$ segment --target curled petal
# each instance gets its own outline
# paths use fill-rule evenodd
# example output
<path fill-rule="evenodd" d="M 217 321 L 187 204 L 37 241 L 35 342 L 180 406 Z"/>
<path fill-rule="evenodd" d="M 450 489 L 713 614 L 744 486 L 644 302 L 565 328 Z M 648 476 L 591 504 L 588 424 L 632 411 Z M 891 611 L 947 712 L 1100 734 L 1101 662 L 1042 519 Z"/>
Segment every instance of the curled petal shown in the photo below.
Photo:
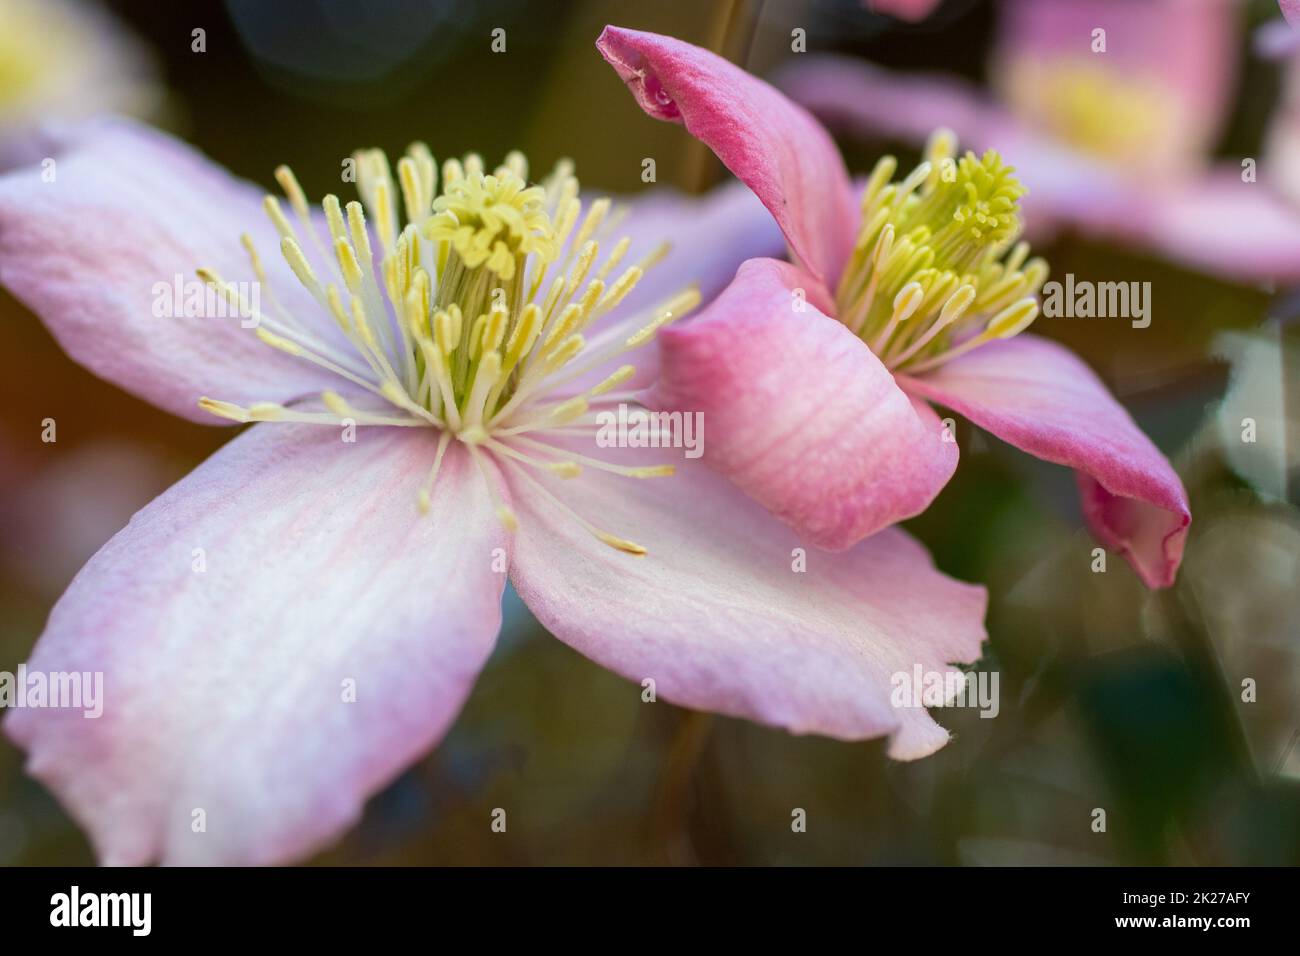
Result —
<path fill-rule="evenodd" d="M 1272 189 L 1268 182 L 1244 182 L 1239 167 L 1226 167 L 1207 174 L 1184 190 L 1156 193 L 1147 204 L 1137 238 L 1145 240 L 1169 258 L 1192 268 L 1204 270 L 1228 279 L 1256 281 L 1294 281 L 1300 278 L 1300 211 Z M 1277 171 L 1283 176 L 1295 174 L 1284 169 Z"/>
<path fill-rule="evenodd" d="M 953 130 L 962 146 L 980 152 L 990 148 L 1000 151 L 1029 190 L 1022 201 L 1028 234 L 1044 237 L 1066 222 L 1094 234 L 1133 234 L 1146 219 L 1143 202 L 1150 184 L 1131 182 L 1116 170 L 1031 128 L 966 81 L 935 74 L 899 74 L 847 57 L 825 55 L 799 59 L 774 77 L 780 88 L 833 129 L 860 136 L 874 136 L 921 144 L 940 126 Z"/>
<path fill-rule="evenodd" d="M 713 53 L 666 36 L 608 26 L 597 42 L 598 49 L 628 86 L 642 109 L 655 118 L 684 124 L 688 132 L 711 148 L 723 163 L 759 197 L 780 225 L 796 257 L 820 280 L 833 286 L 845 263 L 852 244 L 857 215 L 847 171 L 830 136 L 808 113 L 774 88 Z"/>
<path fill-rule="evenodd" d="M 985 345 L 918 378 L 899 377 L 904 388 L 956 411 L 1003 440 L 1039 458 L 1074 468 L 1079 474 L 1084 513 L 1093 532 L 1104 545 L 1123 554 L 1149 588 L 1172 585 L 1181 559 L 1190 516 L 1186 493 L 1172 466 L 1090 369 L 1068 350 L 1046 339 L 1024 334 Z"/>

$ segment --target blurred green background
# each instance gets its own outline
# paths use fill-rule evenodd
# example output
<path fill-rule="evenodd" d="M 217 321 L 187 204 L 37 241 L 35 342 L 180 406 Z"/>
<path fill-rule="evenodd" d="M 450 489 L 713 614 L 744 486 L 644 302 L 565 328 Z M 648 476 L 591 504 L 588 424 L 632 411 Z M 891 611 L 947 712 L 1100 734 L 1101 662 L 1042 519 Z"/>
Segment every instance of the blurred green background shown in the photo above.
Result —
<path fill-rule="evenodd" d="M 1160 306 L 1149 330 L 1108 323 L 1040 327 L 1083 354 L 1175 464 L 1189 489 L 1194 519 L 1178 586 L 1152 595 L 1114 555 L 1106 574 L 1093 574 L 1071 476 L 960 426 L 962 468 L 932 508 L 910 525 L 947 573 L 989 586 L 991 642 L 981 668 L 1001 671 L 1001 714 L 991 721 L 961 709 L 939 715 L 956 739 L 935 756 L 910 765 L 887 761 L 881 741 L 847 745 L 640 701 L 640 691 L 547 635 L 512 598 L 506 633 L 446 742 L 371 801 L 363 821 L 316 861 L 333 864 L 809 864 L 952 863 L 1292 864 L 1300 860 L 1300 524 L 1293 473 L 1289 497 L 1261 492 L 1233 455 L 1231 421 L 1255 412 L 1259 389 L 1291 399 L 1286 425 L 1296 428 L 1297 301 L 1282 290 L 1229 285 L 1129 251 L 1067 235 L 1043 250 L 1055 272 L 1152 281 Z M 274 166 L 288 162 L 312 196 L 333 188 L 338 158 L 363 145 L 399 150 L 418 137 L 440 157 L 476 149 L 490 159 L 520 147 L 539 169 L 571 155 L 586 186 L 637 192 L 643 157 L 656 158 L 659 182 L 698 192 L 725 179 L 726 171 L 678 127 L 648 121 L 592 46 L 605 22 L 665 32 L 714 49 L 761 75 L 790 55 L 790 29 L 805 27 L 810 50 L 848 51 L 894 67 L 946 69 L 979 80 L 999 12 L 993 3 L 951 1 L 924 24 L 901 24 L 845 2 L 521 2 L 342 4 L 122 0 L 109 6 L 153 51 L 167 91 L 159 121 L 240 175 L 270 185 Z M 179 421 L 103 383 L 67 359 L 32 314 L 0 291 L 0 671 L 26 659 L 51 606 L 81 564 L 137 510 L 233 434 Z M 89 845 L 50 795 L 21 772 L 21 754 L 0 739 L 0 865 L 92 863 Z M 1247 56 L 1223 155 L 1252 155 L 1279 85 L 1277 67 Z M 858 173 L 891 143 L 849 142 L 844 151 Z M 509 836 L 490 832 L 492 808 L 510 808 Z M 507 30 L 508 54 L 490 53 L 490 31 Z M 39 441 L 44 418 L 59 421 L 57 444 Z M 807 833 L 791 832 L 791 809 L 807 810 Z M 191 30 L 207 30 L 207 52 L 191 52 Z M 1244 678 L 1258 682 L 1258 701 L 1241 701 Z M 1091 829 L 1096 807 L 1107 809 L 1107 832 Z"/>

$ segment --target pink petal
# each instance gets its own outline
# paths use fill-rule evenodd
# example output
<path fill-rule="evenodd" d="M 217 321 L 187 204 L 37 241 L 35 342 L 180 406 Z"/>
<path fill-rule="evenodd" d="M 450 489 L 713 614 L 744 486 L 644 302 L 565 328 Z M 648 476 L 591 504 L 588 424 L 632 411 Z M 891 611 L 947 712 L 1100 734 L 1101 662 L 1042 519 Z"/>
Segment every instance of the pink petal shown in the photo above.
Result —
<path fill-rule="evenodd" d="M 923 143 L 937 127 L 948 127 L 956 133 L 962 145 L 979 150 L 994 139 L 1001 130 L 1014 122 L 1010 115 L 972 84 L 949 76 L 920 73 L 901 74 L 882 69 L 855 58 L 833 55 L 799 56 L 773 76 L 777 88 L 834 129 Z"/>
<path fill-rule="evenodd" d="M 9 736 L 30 754 L 28 770 L 48 785 L 88 831 L 104 863 L 268 864 L 298 859 L 320 848 L 358 818 L 363 801 L 439 740 L 454 719 L 495 641 L 505 575 L 492 572 L 493 548 L 506 546 L 478 473 L 458 449 L 448 451 L 426 516 L 416 510 L 416 491 L 432 460 L 435 442 L 425 429 L 362 429 L 348 445 L 332 427 L 254 425 L 140 513 L 87 564 L 55 607 L 28 666 L 35 671 L 103 671 L 104 714 L 96 720 L 69 709 L 18 709 L 4 723 Z M 190 828 L 195 808 L 206 811 L 206 833 Z M 344 684 L 355 680 L 355 703 L 344 702 Z M 206 571 L 192 570 L 202 547 Z"/>
<path fill-rule="evenodd" d="M 939 0 L 863 0 L 863 4 L 874 12 L 883 13 L 905 20 L 914 22 L 924 19 L 939 5 Z"/>
<path fill-rule="evenodd" d="M 664 302 L 691 286 L 698 288 L 706 304 L 732 281 L 739 266 L 751 257 L 783 254 L 785 244 L 779 229 L 766 209 L 745 184 L 733 180 L 697 198 L 659 187 L 631 200 L 629 212 L 613 235 L 631 239 L 624 263 L 640 262 L 664 242 L 669 243 L 668 255 L 646 272 L 631 293 L 610 314 L 593 322 L 588 336 L 616 325 L 626 328 L 625 337 L 650 323 Z M 576 392 L 599 383 L 619 365 L 631 361 L 637 372 L 623 388 L 631 389 L 647 387 L 658 377 L 658 353 L 648 346 L 630 355 L 624 354 L 574 381 L 572 389 Z"/>
<path fill-rule="evenodd" d="M 1197 168 L 1217 140 L 1221 123 L 1232 102 L 1237 61 L 1239 11 L 1236 4 L 1222 0 L 1076 0 L 1045 2 L 1040 0 L 1006 0 L 999 13 L 999 35 L 990 62 L 991 83 L 1024 121 L 1042 129 L 1054 129 L 1061 119 L 1056 98 L 1037 95 L 1043 79 L 1064 65 L 1081 63 L 1106 70 L 1120 84 L 1157 91 L 1164 100 L 1164 109 L 1148 118 L 1141 148 L 1119 160 L 1142 178 L 1149 176 L 1174 177 L 1181 171 Z M 1104 55 L 1091 52 L 1092 32 L 1104 28 L 1107 47 Z"/>
<path fill-rule="evenodd" d="M 1270 20 L 1260 25 L 1255 31 L 1252 38 L 1252 48 L 1262 59 L 1279 60 L 1287 58 L 1300 49 L 1300 30 L 1284 20 Z"/>
<path fill-rule="evenodd" d="M 921 145 L 936 128 L 947 127 L 956 133 L 961 146 L 980 152 L 993 147 L 1013 166 L 1029 191 L 1022 201 L 1028 235 L 1042 238 L 1064 222 L 1096 234 L 1133 233 L 1144 223 L 1143 204 L 1150 183 L 1131 183 L 1123 174 L 1030 128 L 965 81 L 938 75 L 893 73 L 847 57 L 819 56 L 801 58 L 778 74 L 775 81 L 791 97 L 833 128 L 853 134 L 897 139 Z"/>
<path fill-rule="evenodd" d="M 145 126 L 117 120 L 85 124 L 56 160 L 54 182 L 43 182 L 39 166 L 0 175 L 0 282 L 42 319 L 69 355 L 101 377 L 181 417 L 212 425 L 223 421 L 196 407 L 204 394 L 239 403 L 288 400 L 337 385 L 339 380 L 309 364 L 268 348 L 235 317 L 154 317 L 155 284 L 196 281 L 195 269 L 208 265 L 229 281 L 251 280 L 253 275 L 240 245 L 240 232 L 248 232 L 258 244 L 277 296 L 299 317 L 310 322 L 318 311 L 280 261 L 279 240 L 260 207 L 261 191 L 234 178 L 189 147 Z"/>
<path fill-rule="evenodd" d="M 1293 281 L 1300 278 L 1300 210 L 1283 199 L 1269 185 L 1266 166 L 1262 163 L 1260 181 L 1243 183 L 1240 166 L 1225 166 L 1178 190 L 1153 194 L 1139 236 L 1175 262 L 1232 280 L 1263 281 Z M 1282 169 L 1275 171 L 1282 176 L 1294 174 Z"/>
<path fill-rule="evenodd" d="M 649 402 L 660 409 L 704 414 L 704 462 L 727 477 L 816 546 L 841 550 L 882 528 L 923 511 L 956 470 L 957 444 L 943 441 L 943 429 L 931 410 L 913 405 L 867 346 L 840 323 L 827 317 L 815 304 L 825 296 L 812 279 L 787 263 L 760 258 L 743 265 L 734 283 L 699 317 L 660 333 L 661 375 Z M 805 312 L 794 312 L 794 291 L 803 287 L 808 299 Z"/>
<path fill-rule="evenodd" d="M 628 86 L 640 106 L 652 117 L 685 124 L 687 131 L 711 148 L 728 168 L 754 191 L 778 222 L 796 256 L 816 276 L 831 286 L 837 279 L 852 245 L 857 216 L 847 172 L 831 138 L 813 118 L 775 89 L 711 52 L 669 37 L 608 26 L 597 42 L 598 49 Z"/>
<path fill-rule="evenodd" d="M 1084 362 L 1056 343 L 1029 334 L 987 344 L 918 378 L 899 377 L 903 388 L 953 409 L 1000 438 L 1036 457 L 1077 469 L 1084 498 L 1084 512 L 1094 533 L 1105 546 L 1123 553 L 1148 587 L 1172 585 L 1181 557 L 1191 513 L 1182 484 L 1166 458 L 1143 433 Z"/>
<path fill-rule="evenodd" d="M 608 317 L 597 322 L 597 327 L 622 320 L 631 315 L 654 307 L 691 285 L 699 288 L 703 302 L 708 303 L 732 281 L 739 266 L 748 259 L 763 256 L 780 256 L 785 250 L 784 240 L 770 213 L 744 184 L 731 180 L 703 195 L 692 196 L 659 186 L 632 199 L 628 213 L 614 234 L 628 236 L 631 241 L 623 262 L 633 265 L 665 242 L 670 246 L 666 256 L 646 272 L 633 291 Z"/>
<path fill-rule="evenodd" d="M 923 547 L 897 528 L 885 531 L 842 553 L 807 552 L 805 573 L 792 570 L 802 549 L 794 535 L 698 462 L 686 461 L 673 477 L 639 480 L 588 472 L 570 482 L 547 479 L 552 491 L 584 517 L 649 549 L 639 558 L 600 544 L 570 517 L 512 478 L 513 496 L 521 514 L 511 581 L 530 608 L 555 635 L 597 662 L 635 682 L 654 679 L 656 696 L 682 706 L 747 718 L 800 733 L 818 733 L 850 741 L 890 734 L 889 755 L 902 760 L 925 756 L 945 744 L 949 736 L 922 707 L 894 707 L 891 702 L 891 679 L 919 664 L 925 671 L 950 672 L 950 664 L 979 658 L 986 601 L 985 589 L 953 580 L 936 571 Z M 652 454 L 624 451 L 619 461 L 667 461 L 667 450 Z M 609 459 L 619 453 L 608 449 L 586 449 Z M 629 689 L 629 706 L 639 706 L 638 689 Z"/>
<path fill-rule="evenodd" d="M 1279 0 L 1280 9 L 1287 22 L 1295 26 L 1300 27 L 1300 0 Z"/>

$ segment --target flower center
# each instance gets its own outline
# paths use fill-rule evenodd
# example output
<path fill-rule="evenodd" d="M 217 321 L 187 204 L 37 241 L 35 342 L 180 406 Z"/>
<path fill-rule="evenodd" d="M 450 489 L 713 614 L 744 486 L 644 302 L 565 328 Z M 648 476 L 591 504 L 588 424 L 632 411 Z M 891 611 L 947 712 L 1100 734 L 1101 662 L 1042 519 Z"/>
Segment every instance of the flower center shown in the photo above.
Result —
<path fill-rule="evenodd" d="M 60 23 L 57 16 L 46 16 L 39 8 L 21 4 L 4 10 L 5 24 L 0 33 L 0 110 L 21 104 L 41 82 L 50 69 L 49 62 L 71 53 L 66 24 Z M 41 39 L 40 43 L 33 43 L 33 36 Z"/>
<path fill-rule="evenodd" d="M 1048 274 L 1047 264 L 1038 257 L 1027 262 L 1028 244 L 1016 241 L 1022 226 L 1017 202 L 1026 191 L 995 151 L 954 158 L 955 138 L 944 129 L 931 136 L 926 160 L 899 184 L 890 182 L 897 165 L 892 156 L 883 157 L 876 165 L 864 191 L 860 229 L 854 249 L 835 293 L 838 319 L 861 337 L 891 370 L 923 372 L 992 339 L 1012 337 L 1030 325 L 1039 312 L 1035 294 Z"/>
<path fill-rule="evenodd" d="M 1190 137 L 1197 136 L 1184 102 L 1163 85 L 1134 70 L 1122 70 L 1076 58 L 1024 57 L 1010 59 L 998 87 L 1015 111 L 1073 148 L 1129 170 L 1164 170 L 1178 163 Z"/>
<path fill-rule="evenodd" d="M 542 439 L 595 434 L 597 406 L 636 399 L 634 393 L 614 391 L 635 374 L 633 365 L 612 366 L 619 355 L 650 342 L 659 328 L 698 305 L 699 292 L 689 287 L 651 309 L 593 326 L 617 307 L 668 249 L 661 244 L 636 265 L 622 266 L 631 239 L 603 240 L 613 218 L 609 199 L 598 199 L 584 212 L 571 162 L 562 161 L 540 185 L 528 185 L 526 159 L 516 151 L 489 174 L 477 154 L 444 162 L 440 173 L 426 146 L 416 143 L 396 165 L 396 180 L 382 150 L 361 151 L 355 157 L 361 203 L 324 197 L 322 231 L 293 172 L 282 166 L 275 173 L 298 223 L 291 221 L 275 197 L 267 196 L 263 206 L 280 236 L 281 253 L 297 278 L 340 333 L 331 337 L 285 310 L 270 289 L 262 260 L 250 237 L 242 237 L 254 273 L 276 314 L 255 312 L 236 287 L 205 267 L 198 274 L 257 322 L 256 334 L 265 344 L 335 373 L 350 389 L 349 398 L 328 390 L 314 403 L 237 405 L 203 397 L 200 407 L 232 420 L 429 427 L 440 432 L 432 468 L 418 495 L 423 508 L 451 439 L 464 443 L 486 479 L 503 524 L 513 530 L 516 518 L 502 502 L 486 460 L 519 470 L 524 481 L 559 504 L 530 472 L 545 472 L 571 479 L 587 466 L 639 479 L 672 474 L 672 466 L 628 467 L 572 453 Z M 636 555 L 645 550 L 573 516 L 605 543 Z M 593 386 L 578 383 L 613 367 Z"/>

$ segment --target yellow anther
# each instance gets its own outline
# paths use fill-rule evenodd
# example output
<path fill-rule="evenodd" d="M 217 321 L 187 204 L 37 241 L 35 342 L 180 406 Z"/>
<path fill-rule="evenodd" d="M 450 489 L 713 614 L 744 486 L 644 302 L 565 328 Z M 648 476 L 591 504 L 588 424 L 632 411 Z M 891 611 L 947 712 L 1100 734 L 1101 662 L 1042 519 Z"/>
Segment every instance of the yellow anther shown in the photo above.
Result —
<path fill-rule="evenodd" d="M 427 213 L 428 203 L 423 194 L 419 172 L 413 158 L 404 157 L 398 161 L 397 169 L 403 195 L 407 220 L 412 223 L 421 221 Z"/>
<path fill-rule="evenodd" d="M 350 337 L 354 331 L 343 303 L 337 286 L 331 284 L 326 291 L 326 297 L 330 312 L 338 325 Z"/>
<path fill-rule="evenodd" d="M 433 325 L 435 345 L 444 356 L 450 355 L 456 348 L 459 342 L 459 324 L 448 311 L 439 311 L 434 317 Z"/>
<path fill-rule="evenodd" d="M 643 274 L 642 270 L 638 267 L 633 266 L 626 270 L 606 293 L 600 301 L 597 308 L 602 313 L 616 307 L 632 290 L 640 280 Z"/>
<path fill-rule="evenodd" d="M 373 351 L 378 351 L 379 345 L 374 331 L 368 320 L 364 306 L 360 297 L 353 295 L 350 300 L 351 314 L 355 330 L 359 333 L 364 344 Z"/>
<path fill-rule="evenodd" d="M 940 313 L 939 323 L 946 326 L 961 317 L 976 298 L 976 290 L 974 286 L 967 284 L 960 287 L 945 303 Z"/>
<path fill-rule="evenodd" d="M 547 366 L 552 369 L 558 369 L 562 367 L 579 354 L 585 346 L 585 338 L 579 334 L 570 336 L 547 357 Z"/>
<path fill-rule="evenodd" d="M 580 286 L 596 257 L 599 250 L 599 244 L 593 241 L 588 241 L 582 248 L 576 261 L 570 271 L 565 290 L 567 294 L 571 294 Z"/>
<path fill-rule="evenodd" d="M 227 419 L 242 423 L 250 421 L 247 410 L 235 404 L 203 397 L 198 402 L 199 407 L 211 413 Z"/>
<path fill-rule="evenodd" d="M 542 343 L 542 355 L 550 355 L 581 322 L 584 312 L 578 303 L 571 303 L 562 311 L 545 338 Z"/>
<path fill-rule="evenodd" d="M 627 348 L 636 348 L 653 338 L 660 328 L 694 308 L 700 302 L 700 292 L 696 289 L 688 289 L 671 299 L 653 321 L 626 340 Z"/>
<path fill-rule="evenodd" d="M 381 393 L 387 400 L 400 407 L 405 407 L 409 402 L 409 398 L 399 384 L 390 379 L 383 382 L 380 386 Z"/>
<path fill-rule="evenodd" d="M 373 259 L 373 253 L 366 224 L 363 207 L 360 203 L 353 201 L 347 204 L 346 208 L 349 231 L 356 256 L 369 267 Z"/>
<path fill-rule="evenodd" d="M 986 331 L 991 337 L 1004 339 L 1013 337 L 1029 326 L 1037 317 L 1039 310 L 1038 301 L 1027 297 L 999 312 L 989 323 Z"/>
<path fill-rule="evenodd" d="M 391 188 L 388 181 L 380 181 L 375 184 L 374 195 L 375 214 L 382 247 L 385 251 L 391 249 L 396 239 L 396 224 L 394 220 L 391 202 Z"/>
<path fill-rule="evenodd" d="M 910 282 L 895 296 L 893 303 L 894 316 L 896 321 L 904 321 L 914 314 L 925 296 L 925 291 L 919 282 Z"/>
<path fill-rule="evenodd" d="M 279 201 L 276 197 L 268 194 L 263 198 L 263 208 L 282 238 L 296 238 L 296 233 L 292 225 L 282 211 Z"/>
<path fill-rule="evenodd" d="M 332 194 L 327 194 L 322 201 L 322 207 L 325 213 L 328 228 L 332 239 L 336 242 L 347 239 L 348 233 L 341 205 L 338 197 Z"/>
<path fill-rule="evenodd" d="M 557 425 L 567 424 L 585 415 L 588 410 L 588 399 L 583 396 L 577 396 L 556 405 L 549 417 L 552 422 Z"/>
<path fill-rule="evenodd" d="M 240 239 L 242 245 L 253 269 L 258 282 L 264 286 L 268 285 L 266 273 L 262 262 L 251 237 L 248 233 L 242 233 Z"/>
<path fill-rule="evenodd" d="M 603 197 L 593 202 L 574 240 L 577 245 L 581 246 L 596 232 L 610 209 L 611 203 L 608 198 Z"/>
<path fill-rule="evenodd" d="M 265 328 L 260 326 L 254 331 L 261 341 L 270 346 L 291 355 L 297 356 L 302 354 L 302 348 L 292 341 L 269 331 Z"/>
<path fill-rule="evenodd" d="M 286 409 L 277 403 L 265 402 L 252 403 L 248 408 L 248 414 L 251 421 L 273 421 L 283 417 Z"/>
<path fill-rule="evenodd" d="M 499 521 L 506 531 L 513 533 L 517 531 L 518 527 L 518 521 L 514 511 L 504 504 L 501 504 L 496 507 L 495 512 Z"/>
<path fill-rule="evenodd" d="M 335 249 L 342 275 L 349 291 L 355 295 L 360 294 L 364 276 L 356 259 L 351 244 L 344 238 L 338 238 L 335 243 Z"/>
<path fill-rule="evenodd" d="M 596 531 L 595 536 L 603 543 L 623 552 L 639 557 L 647 554 L 647 550 L 634 542 L 602 531 Z"/>
<path fill-rule="evenodd" d="M 616 244 L 610 255 L 597 272 L 596 278 L 604 280 L 623 259 L 630 246 L 630 241 L 629 237 L 623 237 Z"/>
<path fill-rule="evenodd" d="M 631 378 L 635 373 L 635 367 L 631 365 L 623 365 L 596 386 L 589 390 L 589 394 L 593 397 L 601 395 Z"/>
<path fill-rule="evenodd" d="M 284 257 L 297 278 L 310 291 L 315 292 L 319 290 L 319 284 L 314 271 L 311 267 L 296 240 L 290 237 L 283 237 L 281 241 L 281 250 Z"/>
<path fill-rule="evenodd" d="M 490 440 L 490 435 L 486 429 L 481 425 L 476 424 L 463 429 L 457 434 L 457 438 L 463 443 L 471 445 L 479 445 L 485 443 Z"/>
<path fill-rule="evenodd" d="M 306 223 L 310 223 L 310 216 L 309 207 L 304 193 L 291 169 L 287 166 L 283 165 L 276 168 L 274 175 L 300 220 Z"/>
<path fill-rule="evenodd" d="M 630 477 L 641 478 L 672 477 L 675 474 L 676 466 L 671 464 L 663 464 L 665 465 L 647 466 L 630 468 L 623 473 Z"/>
<path fill-rule="evenodd" d="M 328 410 L 342 418 L 353 417 L 353 409 L 338 393 L 331 390 L 327 390 L 321 394 L 322 401 Z"/>
<path fill-rule="evenodd" d="M 877 162 L 868 180 L 863 194 L 862 207 L 864 211 L 871 207 L 874 202 L 892 178 L 897 168 L 897 160 L 892 156 L 886 155 Z"/>
<path fill-rule="evenodd" d="M 668 255 L 671 250 L 671 243 L 664 241 L 659 244 L 636 265 L 644 272 L 647 272 L 662 261 Z"/>

